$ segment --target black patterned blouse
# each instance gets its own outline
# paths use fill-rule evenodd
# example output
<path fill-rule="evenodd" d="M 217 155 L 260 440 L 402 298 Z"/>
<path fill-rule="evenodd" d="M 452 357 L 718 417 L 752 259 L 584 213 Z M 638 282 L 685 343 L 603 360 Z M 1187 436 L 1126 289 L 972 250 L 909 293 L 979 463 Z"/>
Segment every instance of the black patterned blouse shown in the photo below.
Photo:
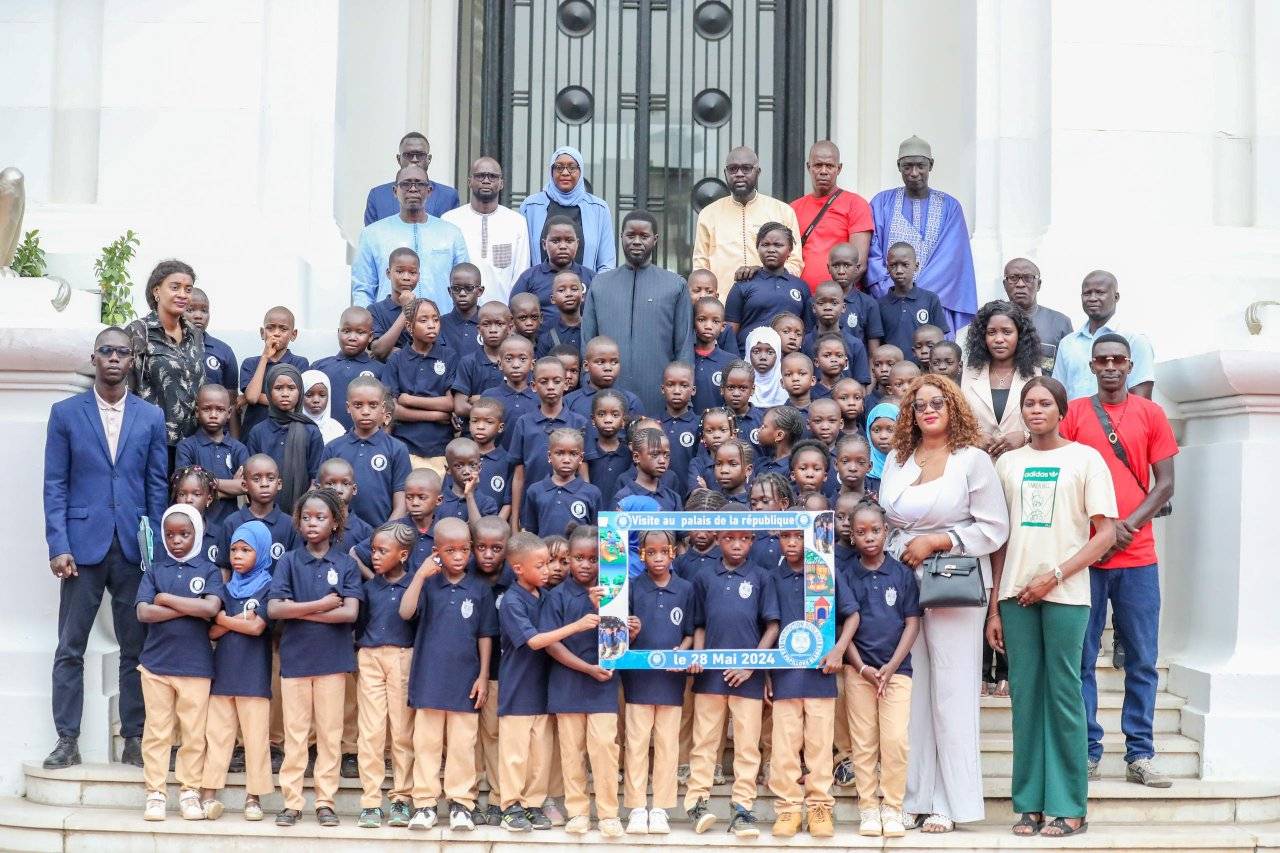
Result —
<path fill-rule="evenodd" d="M 168 445 L 172 446 L 197 430 L 195 404 L 197 390 L 204 380 L 204 344 L 202 332 L 191 324 L 185 316 L 181 318 L 182 342 L 176 344 L 166 333 L 155 310 L 145 317 L 132 321 L 124 330 L 129 334 L 134 352 L 134 365 L 130 380 L 131 389 L 144 399 L 160 407 L 165 415 Z"/>

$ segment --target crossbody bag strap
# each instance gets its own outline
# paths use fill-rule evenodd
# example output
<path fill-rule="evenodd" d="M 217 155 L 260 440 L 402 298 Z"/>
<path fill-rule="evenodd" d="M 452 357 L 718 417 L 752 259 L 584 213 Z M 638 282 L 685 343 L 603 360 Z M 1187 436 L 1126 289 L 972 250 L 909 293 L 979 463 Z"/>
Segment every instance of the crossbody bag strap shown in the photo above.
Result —
<path fill-rule="evenodd" d="M 1105 436 L 1109 443 L 1114 454 L 1129 472 L 1144 495 L 1149 492 L 1142 484 L 1131 464 L 1127 454 L 1122 445 L 1111 421 L 1102 404 L 1098 395 L 1093 395 L 1090 399 L 1094 411 L 1099 421 Z"/>
<path fill-rule="evenodd" d="M 801 236 L 801 242 L 803 247 L 819 223 L 836 199 L 843 193 L 843 189 L 837 188 L 830 196 L 817 213 L 815 217 L 805 229 Z"/>

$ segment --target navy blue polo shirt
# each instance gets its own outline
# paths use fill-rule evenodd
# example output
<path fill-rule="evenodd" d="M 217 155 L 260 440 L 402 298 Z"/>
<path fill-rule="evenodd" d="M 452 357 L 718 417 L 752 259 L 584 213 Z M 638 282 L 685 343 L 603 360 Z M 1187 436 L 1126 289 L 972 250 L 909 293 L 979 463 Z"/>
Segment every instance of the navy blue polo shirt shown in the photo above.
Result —
<path fill-rule="evenodd" d="M 690 582 L 675 574 L 670 575 L 666 586 L 659 586 L 646 571 L 630 580 L 628 586 L 630 613 L 640 619 L 641 629 L 629 646 L 633 649 L 674 649 L 693 634 L 693 587 Z M 622 674 L 625 700 L 628 704 L 682 706 L 687 676 L 683 673 L 626 670 Z"/>
<path fill-rule="evenodd" d="M 270 456 L 275 461 L 279 471 L 285 472 L 285 449 L 291 422 L 281 423 L 269 418 L 255 425 L 248 433 L 245 444 L 247 450 L 251 455 L 262 453 Z M 307 434 L 306 464 L 308 480 L 314 480 L 317 475 L 321 458 L 324 448 L 324 441 L 318 427 L 313 423 L 302 424 Z"/>
<path fill-rule="evenodd" d="M 758 440 L 758 432 L 763 422 L 764 410 L 750 404 L 745 415 L 736 415 L 738 435 L 741 439 L 751 444 L 756 453 L 756 462 L 753 463 L 753 467 L 759 463 L 760 447 Z"/>
<path fill-rule="evenodd" d="M 219 544 L 218 537 L 214 532 L 207 530 L 203 536 L 198 551 L 206 559 L 217 566 L 219 553 L 218 548 Z"/>
<path fill-rule="evenodd" d="M 425 560 L 431 557 L 434 546 L 434 538 L 431 532 L 423 533 L 409 515 L 394 520 L 405 525 L 418 534 L 418 538 L 409 555 L 407 563 L 407 570 L 411 574 L 417 570 Z M 372 569 L 371 535 L 355 546 L 356 557 L 363 565 Z M 434 530 L 434 518 L 430 529 Z"/>
<path fill-rule="evenodd" d="M 409 677 L 408 703 L 411 707 L 477 713 L 469 694 L 480 673 L 479 639 L 498 635 L 497 615 L 492 589 L 486 581 L 471 574 L 465 574 L 456 582 L 450 582 L 442 572 L 427 579 L 421 591 L 417 613 L 417 627 L 413 639 L 414 652 Z"/>
<path fill-rule="evenodd" d="M 205 356 L 204 358 L 206 383 L 220 384 L 233 394 L 236 392 L 239 366 L 235 355 L 229 345 L 207 333 L 203 335 Z"/>
<path fill-rule="evenodd" d="M 386 646 L 408 648 L 414 645 L 414 625 L 399 616 L 399 605 L 413 577 L 408 571 L 398 580 L 390 583 L 384 576 L 375 574 L 372 578 L 362 581 L 363 599 L 355 631 L 356 646 L 360 648 L 374 648 Z"/>
<path fill-rule="evenodd" d="M 341 424 L 345 430 L 351 430 L 355 424 L 347 410 L 347 389 L 350 382 L 361 376 L 368 376 L 381 380 L 386 366 L 371 357 L 367 352 L 351 357 L 341 353 L 324 358 L 314 363 L 311 368 L 321 371 L 329 378 L 331 387 L 330 416 Z"/>
<path fill-rule="evenodd" d="M 875 571 L 868 571 L 859 560 L 854 562 L 847 576 L 852 584 L 858 587 L 860 621 L 854 635 L 853 641 L 863 662 L 877 668 L 890 662 L 904 631 L 906 618 L 922 616 L 917 579 L 913 571 L 892 556 L 885 554 L 883 564 Z M 911 676 L 911 657 L 908 653 L 896 673 Z"/>
<path fill-rule="evenodd" d="M 848 363 L 844 374 L 865 385 L 870 383 L 870 370 L 868 353 L 865 344 L 859 335 L 846 327 L 842 327 L 841 332 Z M 815 374 L 819 373 L 816 361 L 818 331 L 809 331 L 802 340 L 801 351 L 815 361 Z M 812 395 L 816 400 L 820 384 L 815 383 Z M 830 396 L 829 389 L 825 392 L 824 396 Z"/>
<path fill-rule="evenodd" d="M 653 498 L 658 504 L 660 510 L 673 511 L 680 511 L 683 507 L 683 498 L 672 488 L 664 484 L 668 476 L 675 476 L 669 471 L 659 483 L 657 491 L 652 491 L 642 486 L 633 479 L 624 483 L 620 482 L 614 497 L 614 507 L 619 509 L 622 500 L 626 497 L 632 495 L 640 495 Z"/>
<path fill-rule="evenodd" d="M 590 482 L 601 491 L 601 507 L 612 506 L 620 477 L 633 467 L 632 455 L 625 442 L 619 437 L 619 445 L 614 451 L 606 451 L 599 446 L 599 436 L 594 429 L 588 429 L 586 437 L 584 458 L 587 464 Z"/>
<path fill-rule="evenodd" d="M 145 641 L 139 659 L 140 664 L 155 675 L 212 678 L 214 674 L 213 652 L 208 635 L 210 620 L 191 616 L 181 616 L 170 620 L 147 624 Z M 153 564 L 151 570 L 143 573 L 134 603 L 153 604 L 157 595 L 161 592 L 183 598 L 198 599 L 209 594 L 219 598 L 222 588 L 221 571 L 201 555 L 193 554 L 188 561 L 178 562 L 166 554 Z"/>
<path fill-rule="evenodd" d="M 558 485 L 550 477 L 533 482 L 527 489 L 521 508 L 520 524 L 523 529 L 536 532 L 538 536 L 565 535 L 570 522 L 580 525 L 596 523 L 598 513 L 603 506 L 600 489 L 576 476 L 568 484 Z"/>
<path fill-rule="evenodd" d="M 768 325 L 778 313 L 789 312 L 802 319 L 807 315 L 810 298 L 808 283 L 781 268 L 777 272 L 761 268 L 748 279 L 734 282 L 727 296 L 725 307 L 725 318 L 727 322 L 739 324 L 737 339 L 740 352 L 744 351 L 747 337 L 755 328 Z"/>
<path fill-rule="evenodd" d="M 321 623 L 298 619 L 282 620 L 283 629 L 280 645 L 280 673 L 282 678 L 311 677 L 356 671 L 352 623 Z M 316 601 L 333 592 L 344 598 L 363 599 L 364 594 L 359 571 L 353 558 L 330 549 L 323 557 L 316 557 L 304 548 L 289 552 L 278 562 L 269 596 L 269 600 Z"/>
<path fill-rule="evenodd" d="M 549 658 L 544 650 L 532 650 L 526 643 L 538 634 L 545 594 L 536 596 L 514 581 L 501 597 L 501 603 L 498 608 L 501 645 L 500 681 L 498 716 L 521 716 L 547 714 L 547 678 Z"/>
<path fill-rule="evenodd" d="M 264 404 L 248 404 L 241 415 L 241 436 L 247 436 L 254 425 L 266 419 L 268 407 Z M 241 365 L 239 379 L 241 393 L 246 390 L 256 371 L 261 355 L 249 356 Z M 271 364 L 282 362 L 293 366 L 301 373 L 309 369 L 309 361 L 304 357 L 298 356 L 286 349 L 279 360 Z M 270 363 L 265 372 L 270 372 Z"/>
<path fill-rule="evenodd" d="M 498 681 L 501 662 L 501 643 L 498 634 L 498 615 L 502 599 L 507 590 L 516 583 L 515 575 L 508 564 L 504 563 L 496 579 L 480 572 L 477 567 L 473 556 L 468 564 L 467 571 L 469 575 L 487 585 L 490 591 L 490 603 L 493 614 L 494 638 L 490 655 L 488 678 L 492 681 Z"/>
<path fill-rule="evenodd" d="M 203 430 L 181 440 L 177 446 L 175 454 L 175 470 L 192 465 L 198 465 L 217 479 L 231 479 L 248 458 L 250 454 L 244 444 L 226 434 L 220 442 L 216 442 Z M 205 514 L 206 529 L 213 529 L 238 508 L 237 498 L 231 497 L 216 498 Z"/>
<path fill-rule="evenodd" d="M 660 420 L 661 426 L 669 441 L 670 451 L 670 460 L 669 471 L 673 473 L 676 480 L 675 491 L 681 495 L 686 495 L 690 492 L 689 473 L 689 465 L 699 448 L 700 422 L 693 409 L 689 407 L 682 415 L 676 416 L 665 413 Z"/>
<path fill-rule="evenodd" d="M 402 393 L 424 397 L 441 397 L 450 394 L 457 357 L 455 352 L 437 342 L 426 356 L 409 347 L 398 350 L 388 359 L 383 380 L 394 398 Z M 405 443 L 412 454 L 428 457 L 443 455 L 445 447 L 453 436 L 452 422 L 396 421 L 395 425 L 395 436 Z"/>
<path fill-rule="evenodd" d="M 562 405 L 560 415 L 547 417 L 539 408 L 527 414 L 514 424 L 508 450 L 513 464 L 524 464 L 524 482 L 528 484 L 551 477 L 552 470 L 548 457 L 550 433 L 559 428 L 573 428 L 585 433 L 588 423 L 587 419 L 570 411 Z"/>
<path fill-rule="evenodd" d="M 878 300 L 884 335 L 882 343 L 898 346 L 907 358 L 911 357 L 914 331 L 922 325 L 935 325 L 945 333 L 951 332 L 943 307 L 935 293 L 915 285 L 906 295 L 899 296 L 892 289 Z"/>
<path fill-rule="evenodd" d="M 321 454 L 321 463 L 331 458 L 340 458 L 348 462 L 354 470 L 357 489 L 350 505 L 351 512 L 371 525 L 376 526 L 386 521 L 392 511 L 395 493 L 404 491 L 406 478 L 412 470 L 408 451 L 404 444 L 378 428 L 368 438 L 362 438 L 351 431 L 327 444 Z"/>
<path fill-rule="evenodd" d="M 778 473 L 790 482 L 790 456 L 779 457 L 759 455 L 753 464 L 753 479 L 757 479 L 763 474 L 769 472 Z M 765 448 L 766 452 L 772 450 Z"/>
<path fill-rule="evenodd" d="M 271 570 L 274 574 L 276 564 L 284 554 L 295 549 L 301 541 L 293 524 L 292 518 L 274 506 L 265 518 L 259 518 L 252 513 L 250 507 L 246 505 L 225 518 L 218 532 L 217 557 L 217 565 L 224 569 L 230 569 L 230 540 L 238 527 L 247 522 L 255 520 L 260 521 L 268 527 L 272 540 L 271 554 L 272 560 Z"/>
<path fill-rule="evenodd" d="M 616 483 L 615 497 L 617 497 L 617 491 L 629 486 L 635 486 L 637 470 L 633 467 L 630 467 L 618 475 Z M 675 493 L 677 484 L 676 475 L 672 469 L 669 467 L 659 480 L 661 486 Z"/>
<path fill-rule="evenodd" d="M 618 713 L 618 682 L 614 679 L 602 682 L 551 659 L 547 685 L 547 713 Z M 539 625 L 542 632 L 559 629 L 597 610 L 590 599 L 587 589 L 570 576 L 546 595 L 541 609 Z M 588 664 L 598 664 L 598 633 L 595 629 L 576 633 L 560 641 L 566 650 Z"/>
<path fill-rule="evenodd" d="M 564 399 L 565 408 L 578 414 L 590 421 L 592 407 L 596 394 L 601 390 L 588 383 L 566 395 Z M 621 394 L 626 401 L 626 413 L 629 419 L 644 414 L 643 405 L 639 397 L 634 392 L 615 384 L 611 389 Z"/>
<path fill-rule="evenodd" d="M 691 583 L 699 575 L 709 570 L 714 571 L 723 564 L 723 554 L 718 545 L 714 544 L 704 553 L 691 546 L 686 551 L 675 558 L 672 564 L 672 572 L 681 578 Z"/>
<path fill-rule="evenodd" d="M 773 671 L 772 678 L 774 699 L 836 698 L 838 674 L 824 674 L 821 669 L 785 669 Z M 779 568 L 774 579 L 776 587 L 781 627 L 793 622 L 806 620 L 804 571 L 797 572 L 784 562 Z M 858 610 L 856 592 L 837 572 L 834 597 L 835 634 L 839 635 L 843 621 Z"/>
<path fill-rule="evenodd" d="M 441 336 L 450 349 L 456 353 L 459 360 L 468 355 L 482 350 L 482 343 L 479 332 L 478 321 L 478 308 L 473 310 L 473 316 L 469 318 L 462 315 L 456 307 L 441 317 Z"/>
<path fill-rule="evenodd" d="M 704 445 L 699 444 L 697 451 L 689 462 L 687 480 L 688 488 L 686 494 L 699 487 L 698 482 L 700 478 L 707 488 L 716 488 L 716 482 L 714 474 L 714 459 Z"/>
<path fill-rule="evenodd" d="M 510 297 L 527 292 L 538 297 L 542 311 L 542 327 L 552 325 L 559 316 L 559 309 L 552 304 L 551 299 L 555 276 L 564 271 L 571 271 L 577 274 L 585 287 L 589 286 L 595 272 L 572 260 L 564 270 L 554 268 L 548 261 L 543 261 L 527 269 L 518 277 L 511 290 Z M 534 257 L 541 255 L 541 246 L 534 249 Z"/>
<path fill-rule="evenodd" d="M 332 543 L 332 547 L 342 554 L 347 554 L 361 543 L 370 539 L 375 528 L 353 513 L 349 512 L 347 517 L 343 535 Z M 304 543 L 299 547 L 305 547 Z"/>
<path fill-rule="evenodd" d="M 736 337 L 731 327 L 725 325 L 717 339 L 716 346 L 732 355 L 736 358 L 740 356 L 740 350 L 738 346 Z"/>
<path fill-rule="evenodd" d="M 834 558 L 836 569 L 840 573 L 839 580 L 852 580 L 852 569 L 859 559 L 858 555 L 854 547 L 841 541 L 837 540 L 834 549 Z"/>
<path fill-rule="evenodd" d="M 511 488 L 510 481 L 512 462 L 508 452 L 499 446 L 481 455 L 480 481 L 477 486 L 477 494 L 483 493 L 489 496 L 499 508 L 509 505 L 511 501 Z"/>
<path fill-rule="evenodd" d="M 373 340 L 377 340 L 389 330 L 399 316 L 403 314 L 403 306 L 396 302 L 392 295 L 371 304 L 367 307 L 373 318 Z M 394 347 L 401 349 L 409 347 L 411 343 L 411 337 L 407 322 L 396 342 Z"/>
<path fill-rule="evenodd" d="M 695 351 L 694 369 L 695 373 L 695 392 L 691 402 L 691 408 L 698 412 L 704 412 L 708 409 L 724 406 L 721 388 L 724 374 L 730 363 L 737 360 L 737 356 L 718 345 L 706 354 Z M 726 333 L 731 334 L 731 330 L 726 329 Z"/>
<path fill-rule="evenodd" d="M 772 572 L 780 568 L 783 563 L 783 559 L 779 537 L 774 534 L 763 532 L 757 532 L 754 536 L 754 541 L 748 553 L 748 561 L 766 570 Z"/>
<path fill-rule="evenodd" d="M 871 338 L 882 339 L 884 333 L 877 300 L 871 295 L 859 290 L 855 285 L 844 297 L 844 303 L 839 322 L 845 331 L 855 334 L 863 343 L 865 348 Z M 816 329 L 817 323 L 812 300 L 809 309 L 804 318 L 807 331 Z"/>
<path fill-rule="evenodd" d="M 561 314 L 557 311 L 554 321 L 548 325 L 548 321 L 544 318 L 544 324 L 539 334 L 535 349 L 535 356 L 540 358 L 550 353 L 553 348 L 560 345 L 566 345 L 573 346 L 580 354 L 583 348 L 581 324 L 571 326 L 565 323 Z"/>
<path fill-rule="evenodd" d="M 484 394 L 502 403 L 505 411 L 503 423 L 504 427 L 498 438 L 498 445 L 504 449 L 509 450 L 516 425 L 522 417 L 539 409 L 540 402 L 534 391 L 529 387 L 519 391 L 514 389 L 504 380 L 501 384 L 486 390 Z"/>
<path fill-rule="evenodd" d="M 268 620 L 262 635 L 255 636 L 229 631 L 219 638 L 214 649 L 214 677 L 210 691 L 211 695 L 271 698 L 271 677 L 272 655 L 271 624 Z M 236 597 L 224 586 L 219 593 L 226 615 L 232 618 L 241 617 L 247 610 L 267 621 L 267 603 L 271 580 L 267 579 L 243 598 Z"/>
<path fill-rule="evenodd" d="M 453 478 L 446 478 L 442 493 L 442 498 L 435 514 L 437 520 L 448 517 L 455 518 L 470 523 L 470 519 L 465 497 L 455 494 Z M 482 493 L 478 482 L 474 497 L 480 516 L 498 515 L 500 507 L 489 494 Z"/>
<path fill-rule="evenodd" d="M 692 582 L 694 589 L 694 626 L 705 629 L 704 649 L 756 649 L 767 624 L 780 618 L 775 587 L 772 575 L 748 561 L 734 570 L 722 564 L 712 572 L 702 572 Z M 736 688 L 730 688 L 724 680 L 722 670 L 709 670 L 695 676 L 694 692 L 763 699 L 764 677 L 760 671 L 754 672 L 746 682 Z"/>
<path fill-rule="evenodd" d="M 494 396 L 486 392 L 505 383 L 499 364 L 491 359 L 481 348 L 463 356 L 457 367 L 451 389 L 456 392 L 468 397 L 475 395 Z"/>

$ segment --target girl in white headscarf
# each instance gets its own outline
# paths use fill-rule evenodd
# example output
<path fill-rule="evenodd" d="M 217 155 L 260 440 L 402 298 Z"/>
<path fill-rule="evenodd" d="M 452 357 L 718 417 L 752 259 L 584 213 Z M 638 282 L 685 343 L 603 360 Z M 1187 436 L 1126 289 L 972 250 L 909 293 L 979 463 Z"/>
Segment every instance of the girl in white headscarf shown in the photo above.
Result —
<path fill-rule="evenodd" d="M 765 408 L 786 404 L 789 398 L 787 392 L 781 385 L 781 366 L 782 344 L 779 334 L 768 326 L 760 326 L 750 332 L 745 340 L 744 355 L 752 366 L 755 377 L 755 390 L 749 402 L 755 406 Z"/>
<path fill-rule="evenodd" d="M 325 444 L 345 434 L 345 430 L 337 420 L 331 417 L 331 384 L 327 375 L 320 370 L 306 370 L 302 375 L 303 410 L 308 417 L 315 422 L 321 433 L 322 438 Z M 323 386 L 323 400 L 317 386 Z"/>
<path fill-rule="evenodd" d="M 172 560 L 179 563 L 189 562 L 195 557 L 203 553 L 201 546 L 204 535 L 204 522 L 198 507 L 183 503 L 170 506 L 163 515 L 161 524 L 162 540 L 165 551 Z M 179 532 L 172 537 L 166 531 L 167 523 L 171 518 L 178 515 L 185 516 L 191 523 L 193 530 L 193 537 L 188 541 Z M 171 537 L 175 542 L 171 544 Z"/>

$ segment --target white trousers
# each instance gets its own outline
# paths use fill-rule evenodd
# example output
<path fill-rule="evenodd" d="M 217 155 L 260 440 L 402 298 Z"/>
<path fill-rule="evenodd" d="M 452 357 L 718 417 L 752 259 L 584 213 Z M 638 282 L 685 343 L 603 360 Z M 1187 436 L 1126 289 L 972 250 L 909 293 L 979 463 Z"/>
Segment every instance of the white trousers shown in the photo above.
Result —
<path fill-rule="evenodd" d="M 980 719 L 979 696 L 985 607 L 934 608 L 925 611 L 921 631 L 912 648 L 913 684 L 909 728 L 909 758 L 904 812 L 915 814 L 940 814 L 958 823 L 979 821 L 984 818 L 983 783 L 980 762 Z"/>

